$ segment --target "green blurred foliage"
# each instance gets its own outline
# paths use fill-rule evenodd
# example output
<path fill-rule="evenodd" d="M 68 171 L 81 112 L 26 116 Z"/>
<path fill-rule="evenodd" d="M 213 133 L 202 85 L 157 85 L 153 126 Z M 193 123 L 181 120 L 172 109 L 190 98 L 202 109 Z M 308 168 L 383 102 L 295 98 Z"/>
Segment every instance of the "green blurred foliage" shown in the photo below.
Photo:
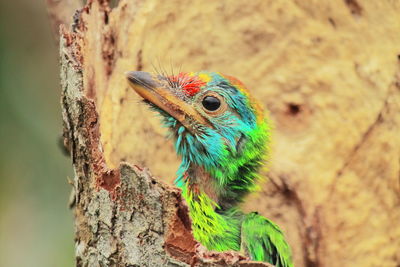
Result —
<path fill-rule="evenodd" d="M 73 251 L 74 247 L 72 214 L 67 205 L 71 188 L 66 179 L 73 176 L 70 159 L 63 155 L 59 143 L 62 132 L 62 121 L 60 107 L 60 94 L 57 46 L 51 31 L 44 0 L 16 0 L 14 1 L 0 1 L 0 141 L 1 145 L 0 154 L 0 266 L 74 266 Z"/>

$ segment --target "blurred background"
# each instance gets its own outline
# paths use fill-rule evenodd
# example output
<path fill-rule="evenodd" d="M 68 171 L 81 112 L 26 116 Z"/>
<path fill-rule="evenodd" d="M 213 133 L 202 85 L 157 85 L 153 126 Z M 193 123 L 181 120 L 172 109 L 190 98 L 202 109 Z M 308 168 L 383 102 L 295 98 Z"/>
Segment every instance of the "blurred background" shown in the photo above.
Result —
<path fill-rule="evenodd" d="M 66 177 L 73 177 L 70 159 L 63 154 L 59 142 L 62 132 L 62 120 L 59 102 L 60 94 L 58 56 L 58 48 L 52 33 L 44 1 L 34 0 L 17 0 L 15 1 L 0 1 L 0 138 L 1 145 L 0 154 L 0 266 L 73 266 L 73 227 L 72 214 L 68 207 L 70 188 Z"/>

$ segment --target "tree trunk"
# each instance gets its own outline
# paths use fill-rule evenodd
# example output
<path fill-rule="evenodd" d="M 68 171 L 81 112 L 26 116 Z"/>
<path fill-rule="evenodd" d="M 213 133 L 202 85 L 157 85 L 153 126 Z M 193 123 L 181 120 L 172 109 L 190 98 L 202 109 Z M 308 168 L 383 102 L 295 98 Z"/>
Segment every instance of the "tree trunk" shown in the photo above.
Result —
<path fill-rule="evenodd" d="M 190 220 L 178 189 L 164 185 L 161 181 L 172 182 L 179 160 L 173 151 L 172 142 L 166 142 L 157 118 L 141 104 L 126 82 L 124 72 L 134 70 L 171 72 L 170 65 L 185 71 L 212 70 L 230 74 L 242 80 L 269 111 L 273 125 L 273 148 L 269 172 L 264 172 L 270 179 L 263 184 L 261 192 L 249 198 L 245 206 L 247 210 L 257 210 L 282 226 L 293 249 L 296 266 L 398 266 L 400 262 L 400 95 L 398 58 L 400 38 L 400 5 L 395 1 L 364 1 L 350 0 L 318 1 L 248 1 L 121 0 L 116 7 L 110 8 L 107 1 L 91 0 L 76 14 L 72 28 L 62 27 L 60 46 L 63 114 L 66 146 L 70 149 L 75 172 L 73 206 L 76 224 L 76 254 L 78 266 L 188 266 L 221 266 L 232 263 L 242 266 L 268 266 L 260 263 L 247 262 L 234 253 L 200 253 L 190 231 Z M 145 167 L 149 167 L 158 178 L 153 178 Z"/>

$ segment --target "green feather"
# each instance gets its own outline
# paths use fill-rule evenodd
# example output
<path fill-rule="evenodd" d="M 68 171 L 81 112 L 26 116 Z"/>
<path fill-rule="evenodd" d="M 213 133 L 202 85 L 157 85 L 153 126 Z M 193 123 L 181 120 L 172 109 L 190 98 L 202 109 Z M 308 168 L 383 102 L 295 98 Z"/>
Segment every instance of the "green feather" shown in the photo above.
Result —
<path fill-rule="evenodd" d="M 264 261 L 272 263 L 277 267 L 291 267 L 293 266 L 290 247 L 287 243 L 281 230 L 275 223 L 259 215 L 255 212 L 246 215 L 246 216 L 241 225 L 241 249 L 247 253 L 253 259 L 259 261 Z"/>

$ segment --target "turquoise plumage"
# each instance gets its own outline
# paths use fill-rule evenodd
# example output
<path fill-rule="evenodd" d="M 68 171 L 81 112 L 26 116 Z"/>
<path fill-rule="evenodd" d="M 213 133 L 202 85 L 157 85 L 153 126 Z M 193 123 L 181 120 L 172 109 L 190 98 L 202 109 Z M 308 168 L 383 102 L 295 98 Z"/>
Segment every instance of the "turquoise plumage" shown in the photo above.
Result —
<path fill-rule="evenodd" d="M 170 131 L 175 140 L 175 148 L 182 161 L 177 173 L 176 184 L 182 189 L 182 193 L 189 207 L 194 237 L 209 250 L 222 251 L 240 251 L 254 260 L 269 262 L 278 267 L 293 267 L 291 252 L 282 232 L 276 224 L 256 213 L 245 214 L 238 208 L 245 196 L 254 189 L 259 177 L 258 172 L 268 154 L 269 140 L 269 126 L 260 107 L 241 82 L 232 77 L 212 72 L 182 73 L 170 76 L 154 75 L 144 72 L 128 72 L 127 77 L 135 91 L 155 110 L 161 115 L 164 124 Z"/>

